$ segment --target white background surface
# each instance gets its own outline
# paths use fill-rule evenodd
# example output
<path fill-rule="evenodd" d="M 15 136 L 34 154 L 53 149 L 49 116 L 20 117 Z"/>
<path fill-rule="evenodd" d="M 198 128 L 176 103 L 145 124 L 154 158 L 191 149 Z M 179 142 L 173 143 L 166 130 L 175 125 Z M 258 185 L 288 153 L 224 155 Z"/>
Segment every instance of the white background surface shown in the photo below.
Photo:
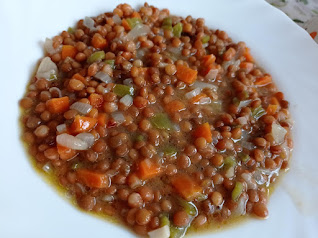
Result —
<path fill-rule="evenodd" d="M 304 30 L 300 28 L 281 12 L 261 0 L 177 1 L 147 1 L 160 8 L 169 8 L 173 14 L 185 16 L 204 17 L 208 26 L 225 30 L 236 41 L 245 41 L 258 62 L 270 73 L 291 103 L 291 109 L 295 122 L 295 148 L 291 170 L 274 193 L 269 202 L 270 217 L 266 221 L 252 220 L 237 227 L 213 234 L 206 234 L 201 236 L 218 238 L 227 237 L 289 237 L 318 237 L 318 208 L 317 204 L 318 194 L 317 152 L 318 82 L 318 47 Z M 18 101 L 23 95 L 26 84 L 37 61 L 43 55 L 40 42 L 75 24 L 77 20 L 86 16 L 95 16 L 103 12 L 111 11 L 120 1 L 93 0 L 85 1 L 39 1 L 19 1 L 1 0 L 0 5 L 0 20 L 1 24 L 0 51 L 1 86 L 0 99 L 0 123 L 1 127 L 0 150 L 0 238 L 22 237 L 27 238 L 74 237 L 78 238 L 131 237 L 135 236 L 123 229 L 78 211 L 62 198 L 33 171 L 20 143 L 19 138 L 18 118 L 19 114 Z M 139 6 L 144 1 L 127 1 L 134 7 Z"/>

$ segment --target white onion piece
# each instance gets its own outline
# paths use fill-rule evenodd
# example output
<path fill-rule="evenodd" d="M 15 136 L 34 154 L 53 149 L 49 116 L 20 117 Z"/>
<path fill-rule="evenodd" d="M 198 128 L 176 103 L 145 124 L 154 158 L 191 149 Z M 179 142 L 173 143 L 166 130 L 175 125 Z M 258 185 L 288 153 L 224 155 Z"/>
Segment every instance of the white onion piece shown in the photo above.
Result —
<path fill-rule="evenodd" d="M 235 168 L 234 167 L 230 167 L 230 168 L 226 170 L 225 175 L 225 177 L 230 178 L 234 177 L 235 173 Z"/>
<path fill-rule="evenodd" d="M 50 57 L 47 57 L 43 58 L 39 66 L 36 74 L 36 78 L 39 79 L 44 78 L 48 80 L 49 81 L 56 79 L 56 74 L 57 76 L 58 70 L 56 64 L 52 61 Z"/>
<path fill-rule="evenodd" d="M 255 146 L 252 142 L 248 142 L 244 140 L 242 141 L 241 142 L 242 147 L 247 148 L 245 149 L 251 150 L 255 149 Z"/>
<path fill-rule="evenodd" d="M 80 139 L 68 134 L 64 133 L 63 134 L 57 135 L 56 139 L 57 143 L 65 147 L 76 150 L 87 150 L 88 148 L 88 144 L 84 141 L 80 140 Z"/>
<path fill-rule="evenodd" d="M 193 85 L 195 88 L 206 89 L 204 88 L 209 88 L 215 91 L 217 90 L 217 87 L 214 85 L 210 83 L 208 83 L 196 81 Z"/>
<path fill-rule="evenodd" d="M 144 36 L 150 33 L 151 30 L 149 26 L 142 24 L 137 24 L 133 29 L 129 31 L 127 35 L 124 37 L 124 41 L 132 41 L 136 39 L 140 36 Z"/>
<path fill-rule="evenodd" d="M 200 94 L 201 92 L 201 88 L 196 88 L 191 91 L 186 93 L 185 96 L 187 99 L 190 99 Z"/>
<path fill-rule="evenodd" d="M 133 98 L 129 95 L 128 94 L 126 95 L 119 100 L 119 102 L 123 104 L 127 107 L 130 107 L 133 103 Z"/>
<path fill-rule="evenodd" d="M 242 177 L 245 181 L 247 185 L 247 188 L 250 189 L 257 189 L 257 185 L 254 178 L 253 179 L 253 175 L 250 173 L 244 173 L 241 175 Z"/>
<path fill-rule="evenodd" d="M 139 59 L 143 59 L 146 53 L 146 50 L 142 48 L 141 48 L 137 50 L 136 53 L 136 58 Z"/>
<path fill-rule="evenodd" d="M 201 45 L 203 46 L 201 47 L 206 48 L 209 44 L 208 43 L 205 43 Z"/>
<path fill-rule="evenodd" d="M 116 123 L 120 124 L 124 122 L 125 120 L 125 118 L 122 112 L 117 112 L 119 111 L 115 112 L 114 112 L 111 114 L 113 119 L 117 122 Z"/>
<path fill-rule="evenodd" d="M 43 165 L 42 169 L 47 173 L 51 173 L 52 171 L 52 166 L 50 162 L 47 162 L 47 163 Z"/>
<path fill-rule="evenodd" d="M 287 130 L 280 125 L 276 123 L 274 123 L 273 122 L 272 127 L 271 133 L 273 137 L 275 142 L 278 144 L 282 144 L 284 142 L 286 133 L 287 133 Z"/>
<path fill-rule="evenodd" d="M 70 106 L 70 110 L 71 109 L 75 110 L 84 115 L 85 115 L 91 111 L 92 110 L 92 106 L 89 104 L 80 102 L 76 102 L 74 103 Z"/>
<path fill-rule="evenodd" d="M 128 86 L 132 86 L 133 84 L 133 79 L 131 78 L 125 78 L 127 79 L 123 80 L 123 84 Z"/>
<path fill-rule="evenodd" d="M 94 77 L 100 80 L 105 83 L 109 83 L 112 82 L 112 78 L 106 73 L 101 71 L 99 71 Z"/>
<path fill-rule="evenodd" d="M 230 65 L 234 65 L 232 66 L 236 68 L 239 67 L 240 63 L 240 60 L 236 60 L 236 62 L 233 58 L 232 60 L 226 62 L 222 64 L 223 67 L 226 71 Z"/>
<path fill-rule="evenodd" d="M 173 124 L 173 128 L 176 132 L 180 132 L 180 126 L 177 124 Z"/>
<path fill-rule="evenodd" d="M 163 68 L 167 66 L 169 64 L 167 63 L 160 62 L 158 65 L 159 68 Z"/>
<path fill-rule="evenodd" d="M 93 134 L 85 132 L 81 133 L 75 136 L 77 138 L 87 143 L 88 147 L 90 147 L 94 144 L 95 140 L 95 138 Z"/>
<path fill-rule="evenodd" d="M 168 225 L 166 225 L 162 227 L 149 232 L 148 231 L 149 238 L 169 238 L 170 236 L 170 229 Z"/>
<path fill-rule="evenodd" d="M 90 29 L 90 31 L 93 31 L 97 29 L 94 27 L 95 23 L 93 19 L 89 17 L 85 17 L 83 23 L 83 25 Z"/>
<path fill-rule="evenodd" d="M 50 93 L 57 92 L 58 96 L 61 97 L 62 97 L 62 93 L 60 89 L 56 87 L 51 87 L 49 90 Z"/>
<path fill-rule="evenodd" d="M 205 77 L 205 79 L 211 79 L 209 80 L 214 79 L 215 79 L 218 73 L 218 69 L 211 69 L 207 74 Z"/>
<path fill-rule="evenodd" d="M 106 194 L 108 195 L 105 195 L 102 197 L 101 198 L 102 201 L 107 202 L 112 202 L 114 200 L 114 196 L 112 195 Z"/>
<path fill-rule="evenodd" d="M 242 117 L 240 117 L 236 119 L 237 123 L 241 125 L 246 125 L 248 123 L 248 119 L 244 116 Z"/>
<path fill-rule="evenodd" d="M 243 100 L 242 102 L 241 100 L 238 106 L 239 110 L 240 109 L 247 106 L 251 103 L 252 100 Z"/>
<path fill-rule="evenodd" d="M 183 45 L 178 46 L 180 47 L 167 47 L 167 51 L 173 54 L 178 57 L 179 56 L 183 53 L 182 52 Z"/>
<path fill-rule="evenodd" d="M 234 216 L 238 216 L 245 215 L 246 211 L 246 206 L 248 199 L 247 195 L 245 194 L 244 194 L 239 198 L 238 202 L 237 207 L 234 211 L 233 214 Z"/>
<path fill-rule="evenodd" d="M 55 48 L 53 46 L 53 40 L 52 40 L 48 38 L 47 37 L 44 43 L 44 47 L 47 53 L 49 53 L 51 55 L 55 54 L 59 52 L 60 52 L 60 51 L 62 47 L 61 44 L 59 47 Z"/>
<path fill-rule="evenodd" d="M 266 182 L 266 178 L 264 176 L 261 172 L 262 171 L 256 170 L 253 175 L 254 178 L 257 184 L 262 185 Z"/>
<path fill-rule="evenodd" d="M 122 21 L 120 17 L 119 16 L 115 14 L 112 18 L 115 24 L 120 25 L 121 25 Z"/>
<path fill-rule="evenodd" d="M 66 124 L 61 124 L 56 127 L 57 131 L 57 132 L 61 133 L 66 131 Z"/>

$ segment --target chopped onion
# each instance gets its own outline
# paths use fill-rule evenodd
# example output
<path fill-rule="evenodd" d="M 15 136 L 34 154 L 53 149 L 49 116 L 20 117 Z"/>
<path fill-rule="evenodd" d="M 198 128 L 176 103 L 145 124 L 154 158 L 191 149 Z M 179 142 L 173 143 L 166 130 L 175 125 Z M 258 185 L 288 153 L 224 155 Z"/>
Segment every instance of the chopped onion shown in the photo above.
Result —
<path fill-rule="evenodd" d="M 234 211 L 233 214 L 234 216 L 238 216 L 245 215 L 246 211 L 246 205 L 248 200 L 248 196 L 245 194 L 243 195 L 239 198 L 237 205 L 237 207 Z"/>
<path fill-rule="evenodd" d="M 169 63 L 160 62 L 158 65 L 159 68 L 163 68 L 167 66 L 168 64 Z"/>
<path fill-rule="evenodd" d="M 228 61 L 224 63 L 222 64 L 224 65 L 222 65 L 225 70 L 227 70 L 230 65 L 233 65 L 233 67 L 238 67 L 240 64 L 240 60 L 236 60 L 236 62 L 233 58 L 233 60 Z"/>
<path fill-rule="evenodd" d="M 94 144 L 95 140 L 95 138 L 93 134 L 85 132 L 81 133 L 75 136 L 77 138 L 87 143 L 88 147 L 90 147 Z"/>
<path fill-rule="evenodd" d="M 141 48 L 137 50 L 136 53 L 136 58 L 139 59 L 143 59 L 146 53 L 146 49 Z"/>
<path fill-rule="evenodd" d="M 148 231 L 149 238 L 169 238 L 170 236 L 170 229 L 168 225 L 166 225 L 162 227 L 149 232 Z"/>
<path fill-rule="evenodd" d="M 234 177 L 235 173 L 235 169 L 233 166 L 231 167 L 230 168 L 226 170 L 225 175 L 225 177 L 230 178 Z"/>
<path fill-rule="evenodd" d="M 43 165 L 42 169 L 47 173 L 51 173 L 52 171 L 52 164 L 49 162 L 47 162 L 47 163 Z"/>
<path fill-rule="evenodd" d="M 92 106 L 89 104 L 80 102 L 76 102 L 74 103 L 70 106 L 70 110 L 71 109 L 75 110 L 84 115 L 85 115 L 91 111 L 92 110 Z"/>
<path fill-rule="evenodd" d="M 177 124 L 173 124 L 173 128 L 176 132 L 180 132 L 180 126 Z"/>
<path fill-rule="evenodd" d="M 120 25 L 121 25 L 122 21 L 120 17 L 116 14 L 112 17 L 112 18 L 115 24 Z"/>
<path fill-rule="evenodd" d="M 190 99 L 200 94 L 201 92 L 201 88 L 196 88 L 191 91 L 186 93 L 185 96 L 187 99 Z"/>
<path fill-rule="evenodd" d="M 127 35 L 124 37 L 124 41 L 132 41 L 136 39 L 140 36 L 144 36 L 150 33 L 151 31 L 150 27 L 147 25 L 141 24 L 137 24 L 133 29 L 129 31 Z"/>
<path fill-rule="evenodd" d="M 61 124 L 56 127 L 57 131 L 57 132 L 62 133 L 60 132 L 65 132 L 66 130 L 66 124 Z"/>
<path fill-rule="evenodd" d="M 254 178 L 257 184 L 262 185 L 266 182 L 266 178 L 264 178 L 264 175 L 260 172 L 262 171 L 256 170 L 253 175 Z"/>
<path fill-rule="evenodd" d="M 131 106 L 133 102 L 133 98 L 129 95 L 128 94 L 126 95 L 119 100 L 119 102 L 123 104 L 127 107 L 130 107 Z"/>
<path fill-rule="evenodd" d="M 55 48 L 53 46 L 53 40 L 52 40 L 48 38 L 47 37 L 44 43 L 44 47 L 47 53 L 49 53 L 51 55 L 58 53 L 61 49 L 62 48 L 61 44 L 59 47 Z"/>
<path fill-rule="evenodd" d="M 195 88 L 200 88 L 202 91 L 202 89 L 209 88 L 215 91 L 217 90 L 217 87 L 214 85 L 210 83 L 208 83 L 196 81 L 193 85 Z"/>
<path fill-rule="evenodd" d="M 122 112 L 117 112 L 119 111 L 115 112 L 114 112 L 111 114 L 113 119 L 115 120 L 117 124 L 120 124 L 124 122 L 125 120 L 125 118 Z"/>
<path fill-rule="evenodd" d="M 57 76 L 58 70 L 56 64 L 52 61 L 50 57 L 47 57 L 43 58 L 40 64 L 36 74 L 36 78 L 39 79 L 44 78 L 48 80 L 49 81 L 56 79 L 56 74 Z"/>
<path fill-rule="evenodd" d="M 102 197 L 101 198 L 102 201 L 107 202 L 112 202 L 114 200 L 114 196 L 109 194 L 105 195 Z"/>
<path fill-rule="evenodd" d="M 35 85 L 36 84 L 30 84 L 28 88 L 29 90 L 33 91 L 37 89 Z"/>
<path fill-rule="evenodd" d="M 210 104 L 212 102 L 211 98 L 207 97 L 203 97 L 205 98 L 201 98 L 198 103 L 199 104 L 201 105 L 206 104 Z"/>
<path fill-rule="evenodd" d="M 272 127 L 271 133 L 273 137 L 275 142 L 278 144 L 282 144 L 284 142 L 286 133 L 287 133 L 287 130 L 280 125 L 276 123 L 274 123 L 273 122 Z"/>
<path fill-rule="evenodd" d="M 246 125 L 248 123 L 248 119 L 244 116 L 242 117 L 240 117 L 236 119 L 237 123 L 241 125 Z"/>
<path fill-rule="evenodd" d="M 175 56 L 177 57 L 181 55 L 182 53 L 182 51 L 183 45 L 178 46 L 180 47 L 167 47 L 167 51 L 171 53 Z"/>
<path fill-rule="evenodd" d="M 241 146 L 249 150 L 253 150 L 255 147 L 255 146 L 252 142 L 248 142 L 244 140 L 241 141 Z"/>
<path fill-rule="evenodd" d="M 206 48 L 209 44 L 208 43 L 205 43 L 201 45 L 203 46 L 201 47 Z"/>
<path fill-rule="evenodd" d="M 112 78 L 106 73 L 101 71 L 99 71 L 94 77 L 100 80 L 105 83 L 109 83 L 112 82 Z"/>
<path fill-rule="evenodd" d="M 90 29 L 90 31 L 93 31 L 97 29 L 94 27 L 95 23 L 93 19 L 89 17 L 85 17 L 83 23 L 83 25 Z"/>
<path fill-rule="evenodd" d="M 242 177 L 245 181 L 247 185 L 247 188 L 250 189 L 257 189 L 257 185 L 254 178 L 253 179 L 253 175 L 250 173 L 244 173 L 240 175 L 242 176 Z"/>
<path fill-rule="evenodd" d="M 58 96 L 58 97 L 62 97 L 62 93 L 60 89 L 56 87 L 51 87 L 49 90 L 50 93 L 57 92 Z"/>
<path fill-rule="evenodd" d="M 251 103 L 252 100 L 243 100 L 242 102 L 241 100 L 238 106 L 239 110 L 240 109 L 247 106 Z"/>
<path fill-rule="evenodd" d="M 57 135 L 56 139 L 57 143 L 65 147 L 76 150 L 87 150 L 88 148 L 88 146 L 86 142 L 81 140 L 81 139 L 75 137 L 71 135 L 64 133 L 63 134 Z"/>
<path fill-rule="evenodd" d="M 215 79 L 218 73 L 218 69 L 211 69 L 207 74 L 205 77 L 205 79 L 211 79 L 209 80 Z"/>
<path fill-rule="evenodd" d="M 128 86 L 132 86 L 133 82 L 133 79 L 131 78 L 125 78 L 127 79 L 123 80 L 123 84 Z"/>

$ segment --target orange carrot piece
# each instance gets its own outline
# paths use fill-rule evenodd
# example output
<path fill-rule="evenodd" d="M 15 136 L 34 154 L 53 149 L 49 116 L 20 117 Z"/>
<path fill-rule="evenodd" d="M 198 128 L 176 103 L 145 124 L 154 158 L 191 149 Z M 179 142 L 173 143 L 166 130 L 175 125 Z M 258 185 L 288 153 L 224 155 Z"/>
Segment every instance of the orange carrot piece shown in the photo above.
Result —
<path fill-rule="evenodd" d="M 122 25 L 126 31 L 127 31 L 131 30 L 130 26 L 127 20 L 126 19 L 122 19 Z"/>
<path fill-rule="evenodd" d="M 189 176 L 184 174 L 182 175 L 178 175 L 171 180 L 173 186 L 182 197 L 188 201 L 192 201 L 193 200 L 202 194 L 202 188 Z"/>
<path fill-rule="evenodd" d="M 269 115 L 273 115 L 277 112 L 278 108 L 278 105 L 276 104 L 269 104 L 266 110 L 267 114 Z"/>
<path fill-rule="evenodd" d="M 201 137 L 205 138 L 208 143 L 211 143 L 212 141 L 212 135 L 210 126 L 208 122 L 207 122 L 203 124 L 198 126 L 194 131 L 193 134 L 193 136 L 197 138 Z"/>
<path fill-rule="evenodd" d="M 254 62 L 254 58 L 253 57 L 250 53 L 250 49 L 247 47 L 246 46 L 245 51 L 243 55 L 245 58 L 247 62 Z"/>
<path fill-rule="evenodd" d="M 100 35 L 99 33 L 95 33 L 92 39 L 91 43 L 94 48 L 100 49 L 104 49 L 107 45 L 107 40 Z"/>
<path fill-rule="evenodd" d="M 98 125 L 103 126 L 103 127 L 107 125 L 108 115 L 105 113 L 99 113 L 97 117 L 97 121 Z"/>
<path fill-rule="evenodd" d="M 177 65 L 177 69 L 176 76 L 178 79 L 179 80 L 185 82 L 186 84 L 190 84 L 194 83 L 197 77 L 197 70 L 194 70 L 190 68 L 183 65 Z"/>
<path fill-rule="evenodd" d="M 99 94 L 93 93 L 91 94 L 90 94 L 89 98 L 88 98 L 90 102 L 91 105 L 96 108 L 99 108 L 102 104 L 104 100 L 103 101 L 103 96 Z"/>
<path fill-rule="evenodd" d="M 97 123 L 97 119 L 95 118 L 88 117 L 77 115 L 74 120 L 72 124 L 71 123 L 70 131 L 74 134 L 80 133 L 82 132 L 86 132 L 90 130 L 95 127 L 96 123 Z"/>
<path fill-rule="evenodd" d="M 265 86 L 271 83 L 272 81 L 272 79 L 270 75 L 264 75 L 263 77 L 257 78 L 255 82 L 254 81 L 254 85 L 262 87 L 263 86 Z"/>
<path fill-rule="evenodd" d="M 152 178 L 160 174 L 161 172 L 161 168 L 158 164 L 153 161 L 149 159 L 144 159 L 139 163 L 138 170 L 138 175 L 140 179 L 145 180 Z"/>
<path fill-rule="evenodd" d="M 133 18 L 137 18 L 141 19 L 141 17 L 139 13 L 135 11 L 134 11 L 131 16 Z"/>
<path fill-rule="evenodd" d="M 63 44 L 62 49 L 61 55 L 62 59 L 66 59 L 67 57 L 74 58 L 76 56 L 77 52 L 77 51 L 76 47 L 75 47 L 71 45 L 64 45 Z"/>
<path fill-rule="evenodd" d="M 77 155 L 77 151 L 63 146 L 58 144 L 57 145 L 57 149 L 60 159 L 65 160 L 69 160 L 76 156 Z"/>
<path fill-rule="evenodd" d="M 246 70 L 248 73 L 253 69 L 254 65 L 253 63 L 249 62 L 241 62 L 240 65 L 241 70 L 242 69 L 246 69 Z"/>
<path fill-rule="evenodd" d="M 181 111 L 186 109 L 186 107 L 184 103 L 178 100 L 174 100 L 170 102 L 165 106 L 165 110 L 169 113 L 171 114 L 177 112 Z"/>
<path fill-rule="evenodd" d="M 314 32 L 310 33 L 310 35 L 313 39 L 317 36 L 317 32 Z"/>
<path fill-rule="evenodd" d="M 275 96 L 274 96 L 270 98 L 270 104 L 276 105 L 280 105 L 279 101 L 278 100 Z"/>
<path fill-rule="evenodd" d="M 216 64 L 214 63 L 212 64 L 211 64 L 205 67 L 201 70 L 201 74 L 204 76 L 205 76 L 209 73 L 211 69 L 217 69 Z"/>
<path fill-rule="evenodd" d="M 47 109 L 52 113 L 63 113 L 68 110 L 70 105 L 69 104 L 69 97 L 65 96 L 66 97 L 57 98 L 53 98 L 47 101 L 46 104 Z"/>
<path fill-rule="evenodd" d="M 109 185 L 109 177 L 105 174 L 99 173 L 85 169 L 78 169 L 76 172 L 78 179 L 84 183 L 87 186 L 91 188 L 107 188 Z"/>
<path fill-rule="evenodd" d="M 190 99 L 190 103 L 195 104 L 199 103 L 201 99 L 206 98 L 204 97 L 209 97 L 204 93 L 200 93 L 199 95 L 195 96 Z"/>
<path fill-rule="evenodd" d="M 215 62 L 216 58 L 213 54 L 209 54 L 211 55 L 204 55 L 202 58 L 202 66 L 207 67 Z"/>

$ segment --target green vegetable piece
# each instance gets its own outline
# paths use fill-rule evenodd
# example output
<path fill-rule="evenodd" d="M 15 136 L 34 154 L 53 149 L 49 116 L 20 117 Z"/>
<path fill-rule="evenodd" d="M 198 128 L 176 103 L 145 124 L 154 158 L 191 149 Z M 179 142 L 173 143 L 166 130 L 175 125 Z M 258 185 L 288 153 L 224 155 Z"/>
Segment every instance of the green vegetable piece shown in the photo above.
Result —
<path fill-rule="evenodd" d="M 206 35 L 202 37 L 201 40 L 203 44 L 208 43 L 210 39 L 210 36 Z"/>
<path fill-rule="evenodd" d="M 196 216 L 198 213 L 198 211 L 196 207 L 192 202 L 188 202 L 180 198 L 179 201 L 180 205 L 185 209 L 186 213 L 190 215 L 191 216 Z"/>
<path fill-rule="evenodd" d="M 113 70 L 115 67 L 115 60 L 105 60 L 104 62 L 109 65 L 110 65 Z"/>
<path fill-rule="evenodd" d="M 128 95 L 127 94 L 132 96 L 134 93 L 134 88 L 130 86 L 120 84 L 116 84 L 113 90 L 114 93 L 121 97 L 126 96 L 124 95 Z"/>
<path fill-rule="evenodd" d="M 172 19 L 168 17 L 169 18 L 164 18 L 162 23 L 162 27 L 163 29 L 172 30 Z"/>
<path fill-rule="evenodd" d="M 235 167 L 236 165 L 236 161 L 234 156 L 229 156 L 225 158 L 224 163 L 224 169 L 226 170 L 230 168 L 231 167 Z"/>
<path fill-rule="evenodd" d="M 172 124 L 167 114 L 163 113 L 158 113 L 150 119 L 151 122 L 154 127 L 158 129 L 162 129 L 171 130 L 172 128 Z"/>
<path fill-rule="evenodd" d="M 97 51 L 95 52 L 89 56 L 89 58 L 87 60 L 88 63 L 91 64 L 97 61 L 103 60 L 105 57 L 105 52 L 103 51 Z"/>
<path fill-rule="evenodd" d="M 68 33 L 73 34 L 75 31 L 75 29 L 71 27 L 69 27 L 67 31 Z"/>
<path fill-rule="evenodd" d="M 130 29 L 132 29 L 137 25 L 142 23 L 142 20 L 139 18 L 128 18 L 126 19 L 130 27 Z"/>
<path fill-rule="evenodd" d="M 181 24 L 180 22 L 176 24 L 173 28 L 173 33 L 175 37 L 181 37 L 181 32 L 182 34 L 183 27 L 182 22 Z"/>
<path fill-rule="evenodd" d="M 242 194 L 243 190 L 243 184 L 240 182 L 236 182 L 235 186 L 232 192 L 232 199 L 233 201 L 237 201 L 241 194 Z"/>
<path fill-rule="evenodd" d="M 177 150 L 174 146 L 170 145 L 164 148 L 164 154 L 167 156 L 173 156 L 177 154 Z"/>
<path fill-rule="evenodd" d="M 142 135 L 140 134 L 136 136 L 135 141 L 140 142 L 140 141 L 144 141 L 145 139 L 146 138 Z"/>
<path fill-rule="evenodd" d="M 256 120 L 257 120 L 262 117 L 262 116 L 266 114 L 266 111 L 261 107 L 263 106 L 260 106 L 258 107 L 254 109 L 253 108 L 252 115 Z"/>
<path fill-rule="evenodd" d="M 166 225 L 170 226 L 170 221 L 168 217 L 169 216 L 163 215 L 160 217 L 160 226 L 162 227 Z"/>
<path fill-rule="evenodd" d="M 250 156 L 249 155 L 242 152 L 239 154 L 239 156 L 240 160 L 245 163 L 249 161 L 250 160 Z"/>
<path fill-rule="evenodd" d="M 187 227 L 182 227 L 170 226 L 170 238 L 182 238 L 185 234 L 187 230 Z"/>

